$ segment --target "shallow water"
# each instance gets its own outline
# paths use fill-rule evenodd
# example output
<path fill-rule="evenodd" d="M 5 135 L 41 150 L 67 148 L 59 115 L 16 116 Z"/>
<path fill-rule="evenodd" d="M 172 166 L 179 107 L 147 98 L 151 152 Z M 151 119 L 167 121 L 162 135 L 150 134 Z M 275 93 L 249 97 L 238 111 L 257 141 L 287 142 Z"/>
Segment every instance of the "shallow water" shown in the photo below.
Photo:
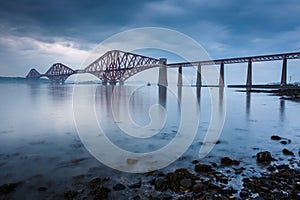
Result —
<path fill-rule="evenodd" d="M 189 104 L 186 91 L 191 90 L 195 92 L 196 104 L 190 103 L 189 107 L 200 109 L 200 121 L 196 136 L 188 150 L 175 162 L 161 171 L 171 171 L 176 168 L 183 167 L 193 170 L 192 160 L 199 160 L 199 149 L 207 144 L 203 142 L 210 123 L 212 112 L 212 104 L 208 90 L 212 90 L 217 104 L 217 112 L 226 114 L 224 126 L 221 133 L 220 138 L 216 137 L 217 145 L 199 162 L 219 164 L 221 158 L 225 156 L 241 161 L 241 165 L 247 168 L 246 174 L 255 176 L 262 167 L 256 164 L 256 152 L 268 150 L 280 162 L 287 162 L 286 156 L 282 154 L 282 149 L 287 148 L 295 153 L 294 166 L 299 167 L 300 128 L 299 118 L 300 106 L 297 102 L 282 100 L 277 96 L 272 96 L 262 93 L 251 93 L 237 92 L 231 89 L 203 88 L 197 93 L 195 88 L 182 86 L 181 91 L 160 90 L 156 85 L 139 87 L 131 97 L 129 92 L 137 86 L 132 85 L 118 86 L 110 86 L 80 85 L 79 87 L 92 95 L 94 109 L 97 122 L 112 142 L 121 148 L 136 153 L 143 153 L 160 149 L 174 139 L 180 126 L 182 101 Z M 107 176 L 118 181 L 125 179 L 130 182 L 143 175 L 135 175 L 117 171 L 106 166 L 93 157 L 85 147 L 80 139 L 84 133 L 78 133 L 78 118 L 74 120 L 74 98 L 73 94 L 74 85 L 22 84 L 0 84 L 1 101 L 0 108 L 0 121 L 1 125 L 0 134 L 0 185 L 5 183 L 23 181 L 23 185 L 16 194 L 16 199 L 26 192 L 27 198 L 35 198 L 41 195 L 37 190 L 40 186 L 44 186 L 54 193 L 66 190 L 74 183 L 74 176 L 85 174 L 91 176 Z M 121 132 L 119 127 L 125 121 L 118 115 L 129 94 L 129 115 L 138 126 L 145 126 L 152 120 L 148 112 L 151 107 L 159 103 L 166 112 L 166 120 L 162 127 L 158 124 L 156 128 L 150 127 L 149 130 L 160 132 L 150 138 L 134 138 Z M 284 145 L 270 139 L 271 135 L 280 135 L 291 140 L 290 144 Z M 82 115 L 82 120 L 87 126 L 84 130 L 93 131 L 89 125 L 88 116 Z M 237 175 L 231 184 L 238 183 L 242 179 Z M 90 103 L 89 98 L 82 96 L 83 102 Z M 152 116 L 159 116 L 160 110 L 155 111 Z M 112 104 L 116 113 L 111 112 Z M 113 103 L 111 101 L 112 94 L 114 99 Z M 112 93 L 116 90 L 120 93 Z M 181 98 L 177 99 L 178 93 Z"/>

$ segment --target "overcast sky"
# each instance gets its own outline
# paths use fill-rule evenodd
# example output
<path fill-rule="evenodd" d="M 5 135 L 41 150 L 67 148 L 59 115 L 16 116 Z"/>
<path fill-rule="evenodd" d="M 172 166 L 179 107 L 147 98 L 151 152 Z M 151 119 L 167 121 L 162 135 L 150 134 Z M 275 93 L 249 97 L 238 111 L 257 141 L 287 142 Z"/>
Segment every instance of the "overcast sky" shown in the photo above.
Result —
<path fill-rule="evenodd" d="M 78 68 L 93 48 L 102 41 L 114 34 L 133 28 L 148 27 L 158 27 L 169 28 L 183 33 L 194 39 L 202 45 L 212 58 L 221 58 L 285 52 L 300 51 L 300 23 L 299 19 L 300 7 L 299 0 L 253 0 L 249 1 L 233 0 L 177 0 L 151 1 L 141 0 L 137 1 L 129 0 L 124 1 L 116 0 L 91 0 L 79 1 L 67 0 L 53 1 L 31 0 L 12 0 L 8 1 L 0 1 L 0 75 L 9 76 L 24 76 L 33 66 L 43 73 L 54 63 L 61 62 L 73 68 Z"/>

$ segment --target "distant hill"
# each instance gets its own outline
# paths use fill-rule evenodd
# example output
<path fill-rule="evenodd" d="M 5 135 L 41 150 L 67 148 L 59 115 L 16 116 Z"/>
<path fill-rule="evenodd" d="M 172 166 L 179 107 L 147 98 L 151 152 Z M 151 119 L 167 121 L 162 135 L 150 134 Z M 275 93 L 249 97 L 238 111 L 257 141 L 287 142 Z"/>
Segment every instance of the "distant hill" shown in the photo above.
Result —
<path fill-rule="evenodd" d="M 27 83 L 31 82 L 38 83 L 50 83 L 50 81 L 49 80 L 45 78 L 41 78 L 36 80 L 33 80 L 22 77 L 1 77 L 0 75 L 0 83 Z"/>

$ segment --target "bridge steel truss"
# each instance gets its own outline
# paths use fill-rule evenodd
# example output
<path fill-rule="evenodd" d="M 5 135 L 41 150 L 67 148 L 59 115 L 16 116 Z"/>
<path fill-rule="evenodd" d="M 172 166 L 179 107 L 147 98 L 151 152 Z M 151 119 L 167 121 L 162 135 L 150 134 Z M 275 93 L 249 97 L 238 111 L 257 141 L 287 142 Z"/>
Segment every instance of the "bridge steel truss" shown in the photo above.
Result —
<path fill-rule="evenodd" d="M 64 83 L 67 78 L 72 75 L 76 73 L 76 71 L 70 68 L 65 65 L 60 63 L 56 63 L 51 66 L 45 74 L 44 74 L 40 76 L 45 76 L 49 78 L 52 82 L 59 83 Z"/>
<path fill-rule="evenodd" d="M 100 79 L 104 84 L 109 83 L 113 84 L 117 82 L 123 83 L 127 79 L 137 73 L 151 68 L 159 66 L 159 59 L 152 58 L 132 53 L 117 50 L 109 51 L 92 63 L 86 67 L 83 71 L 87 73 L 91 73 Z"/>
<path fill-rule="evenodd" d="M 182 67 L 198 66 L 197 75 L 197 80 L 196 85 L 201 87 L 201 66 L 212 65 L 220 65 L 220 69 L 219 86 L 224 86 L 224 64 L 248 63 L 246 86 L 252 87 L 252 62 L 260 62 L 282 60 L 282 66 L 281 85 L 287 85 L 287 59 L 300 59 L 300 52 L 285 53 L 279 54 L 265 55 L 222 59 L 188 62 L 174 63 L 166 64 L 165 60 L 162 66 L 161 60 L 132 53 L 118 50 L 113 50 L 107 52 L 99 58 L 83 69 L 78 70 L 74 70 L 61 63 L 53 64 L 45 74 L 41 74 L 32 68 L 25 78 L 32 79 L 37 79 L 44 76 L 48 77 L 53 82 L 60 83 L 64 83 L 69 76 L 79 73 L 89 73 L 94 75 L 100 79 L 105 84 L 107 83 L 114 84 L 118 82 L 122 83 L 130 77 L 142 71 L 152 68 L 157 67 L 178 68 L 179 73 L 182 74 Z M 182 81 L 179 77 L 178 81 L 178 85 L 182 85 Z M 166 76 L 166 72 L 161 74 L 164 74 L 162 75 Z M 167 80 L 163 81 L 167 84 Z"/>

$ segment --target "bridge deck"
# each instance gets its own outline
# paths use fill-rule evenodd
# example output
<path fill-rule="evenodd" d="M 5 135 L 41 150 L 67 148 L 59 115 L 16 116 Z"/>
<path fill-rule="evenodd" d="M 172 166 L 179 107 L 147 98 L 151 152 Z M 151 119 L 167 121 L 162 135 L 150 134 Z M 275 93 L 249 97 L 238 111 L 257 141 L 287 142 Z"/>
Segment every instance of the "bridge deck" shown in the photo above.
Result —
<path fill-rule="evenodd" d="M 168 67 L 174 68 L 183 67 L 188 67 L 202 65 L 217 65 L 222 63 L 226 64 L 245 63 L 249 61 L 250 60 L 253 62 L 273 61 L 276 60 L 283 60 L 284 58 L 289 59 L 300 59 L 300 52 L 294 52 L 292 53 L 274 54 L 268 55 L 254 56 L 242 57 L 236 58 L 218 59 L 214 60 L 196 61 L 190 62 L 172 63 L 168 64 L 167 63 Z"/>

